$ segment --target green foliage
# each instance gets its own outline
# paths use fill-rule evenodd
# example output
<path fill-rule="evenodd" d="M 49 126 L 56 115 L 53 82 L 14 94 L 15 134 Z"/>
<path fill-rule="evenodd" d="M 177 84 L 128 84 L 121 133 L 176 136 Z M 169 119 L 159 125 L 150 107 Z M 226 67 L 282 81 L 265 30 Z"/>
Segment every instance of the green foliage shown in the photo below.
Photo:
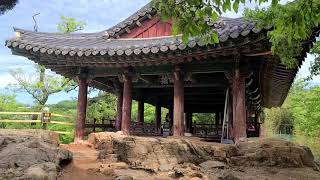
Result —
<path fill-rule="evenodd" d="M 88 119 L 92 120 L 95 119 L 99 121 L 96 122 L 101 122 L 100 120 L 105 119 L 110 120 L 114 120 L 116 119 L 117 105 L 117 98 L 115 95 L 108 93 L 104 92 L 100 92 L 98 96 L 90 100 L 89 105 L 87 111 L 87 115 Z"/>
<path fill-rule="evenodd" d="M 299 79 L 298 81 L 294 83 L 286 100 L 282 108 L 273 108 L 265 111 L 266 113 L 266 123 L 268 128 L 275 132 L 278 130 L 280 124 L 293 124 L 295 131 L 299 132 L 307 137 L 319 137 L 320 135 L 320 86 L 314 86 L 310 87 L 308 83 Z"/>
<path fill-rule="evenodd" d="M 14 95 L 10 95 L 0 94 L 0 111 L 13 111 L 21 108 L 21 106 L 24 110 L 24 105 L 21 104 L 17 102 Z"/>
<path fill-rule="evenodd" d="M 312 48 L 310 53 L 315 56 L 315 59 L 311 64 L 310 70 L 311 76 L 308 78 L 311 79 L 313 75 L 314 76 L 320 75 L 320 45 L 319 41 L 315 43 L 314 44 L 313 48 Z"/>
<path fill-rule="evenodd" d="M 58 23 L 57 28 L 59 31 L 67 34 L 72 33 L 74 32 L 83 30 L 85 28 L 86 24 L 84 21 L 77 21 L 73 18 L 69 18 L 64 16 L 61 16 L 61 21 L 62 22 Z"/>
<path fill-rule="evenodd" d="M 154 0 L 153 4 L 161 15 L 162 20 L 167 21 L 172 19 L 173 25 L 173 34 L 176 35 L 182 32 L 182 38 L 183 42 L 187 42 L 189 37 L 200 37 L 204 43 L 218 43 L 218 37 L 217 32 L 213 30 L 212 25 L 217 21 L 219 16 L 224 12 L 231 11 L 233 10 L 237 12 L 240 4 L 244 4 L 245 0 L 185 0 Z M 260 3 L 269 1 L 267 0 L 253 0 L 256 2 Z M 272 0 L 272 3 L 275 7 L 278 3 L 278 0 Z"/>
<path fill-rule="evenodd" d="M 56 112 L 59 114 L 61 114 L 63 112 L 67 112 L 71 110 L 76 110 L 77 106 L 77 102 L 74 100 L 65 100 L 61 101 L 56 104 L 54 104 L 49 106 L 51 111 Z M 68 112 L 67 114 L 69 114 Z"/>
<path fill-rule="evenodd" d="M 42 66 L 36 65 L 37 73 L 27 73 L 20 69 L 11 70 L 10 73 L 15 79 L 17 82 L 17 84 L 11 84 L 9 88 L 15 89 L 26 92 L 33 97 L 35 101 L 37 106 L 41 109 L 41 107 L 45 105 L 50 95 L 63 91 L 69 92 L 74 89 L 76 85 L 73 81 L 61 76 L 56 75 L 52 73 L 46 73 L 46 69 Z"/>
<path fill-rule="evenodd" d="M 320 94 L 320 87 L 318 86 L 309 87 L 308 88 L 309 84 L 303 81 L 297 81 L 291 89 L 287 102 L 289 107 L 295 118 L 295 126 L 296 130 L 302 133 L 308 137 L 320 137 L 320 98 L 319 100 Z"/>
<path fill-rule="evenodd" d="M 155 107 L 152 105 L 145 103 L 144 106 L 144 122 L 147 123 L 155 123 Z M 137 122 L 138 112 L 138 103 L 137 101 L 133 101 L 132 110 L 132 120 L 136 122 Z M 166 114 L 168 111 L 167 109 L 163 108 L 161 108 L 161 119 L 163 123 L 165 120 Z"/>
<path fill-rule="evenodd" d="M 254 0 L 255 3 L 271 2 L 272 5 L 268 8 L 257 9 L 253 10 L 246 9 L 244 14 L 246 18 L 255 21 L 260 27 L 271 26 L 274 28 L 268 33 L 268 35 L 272 44 L 271 50 L 273 54 L 279 56 L 283 64 L 287 65 L 289 67 L 294 67 L 298 65 L 296 57 L 300 55 L 302 50 L 302 42 L 309 38 L 311 34 L 318 26 L 320 22 L 320 0 L 297 0 L 289 2 L 284 5 L 278 4 L 279 0 Z M 238 12 L 239 4 L 244 4 L 246 0 L 208 0 L 204 1 L 200 0 L 183 0 L 178 1 L 174 0 L 153 0 L 154 4 L 164 21 L 172 20 L 173 24 L 173 34 L 176 35 L 182 32 L 182 38 L 184 42 L 187 42 L 189 37 L 200 37 L 204 43 L 218 43 L 218 38 L 217 33 L 213 30 L 212 25 L 216 22 L 223 12 L 232 11 Z M 317 45 L 312 52 L 317 56 L 316 60 L 313 64 L 311 71 L 312 75 L 316 75 L 320 73 L 319 51 L 319 45 Z"/>
<path fill-rule="evenodd" d="M 309 146 L 312 150 L 315 155 L 316 159 L 320 163 L 320 148 L 319 144 L 320 130 L 320 86 L 311 86 L 305 81 L 301 80 L 297 80 L 293 85 L 287 98 L 282 108 L 273 108 L 266 111 L 266 115 L 265 126 L 268 133 L 266 134 L 269 136 L 274 136 L 274 134 L 277 134 L 277 129 L 281 123 L 282 124 L 293 123 L 294 127 L 294 134 L 293 138 L 294 142 L 304 145 Z"/>
<path fill-rule="evenodd" d="M 211 113 L 212 114 L 200 113 L 194 113 L 192 119 L 194 123 L 201 124 L 215 124 L 215 114 Z"/>
<path fill-rule="evenodd" d="M 76 101 L 62 101 L 54 105 L 49 105 L 50 112 L 57 114 L 68 115 L 73 118 L 52 117 L 51 120 L 54 121 L 66 122 L 73 123 L 75 118 L 76 110 Z M 19 103 L 15 100 L 15 96 L 11 95 L 4 95 L 0 94 L 0 111 L 9 112 L 27 112 L 35 110 L 28 108 L 24 105 Z M 67 134 L 60 135 L 60 143 L 69 143 L 73 141 L 74 131 L 74 126 L 69 126 L 57 124 L 49 124 L 48 127 L 49 130 L 54 131 L 67 132 Z M 0 128 L 13 129 L 42 129 L 42 123 L 33 124 L 27 123 L 0 123 Z M 31 115 L 0 115 L 0 119 L 23 120 L 31 120 Z"/>
<path fill-rule="evenodd" d="M 36 110 L 40 110 L 46 103 L 50 95 L 63 91 L 68 92 L 76 88 L 77 84 L 72 80 L 46 71 L 45 67 L 40 65 L 36 65 L 37 73 L 27 73 L 20 69 L 11 70 L 10 73 L 15 79 L 17 82 L 17 84 L 11 84 L 11 88 L 24 91 L 32 96 L 36 103 Z M 61 16 L 62 22 L 58 24 L 58 30 L 66 34 L 81 30 L 85 27 L 85 23 L 81 21 L 77 22 L 74 18 L 68 18 Z"/>
<path fill-rule="evenodd" d="M 295 1 L 288 3 L 284 5 L 278 5 L 267 8 L 252 10 L 246 9 L 244 14 L 246 18 L 255 21 L 261 27 L 272 26 L 273 30 L 268 33 L 268 35 L 272 44 L 272 48 L 271 49 L 273 54 L 279 56 L 283 64 L 284 64 L 290 67 L 293 67 L 297 65 L 296 57 L 300 55 L 302 50 L 302 42 L 307 39 L 318 26 L 320 22 L 320 0 L 295 0 Z"/>
<path fill-rule="evenodd" d="M 18 110 L 18 109 L 23 111 L 24 110 L 27 108 L 23 105 L 19 103 L 15 100 L 15 96 L 13 95 L 0 94 L 0 111 L 5 112 L 5 111 L 9 112 Z M 0 123 L 0 128 L 5 128 L 11 126 L 5 123 Z M 8 115 L 0 115 L 0 119 L 10 119 L 10 116 Z"/>
<path fill-rule="evenodd" d="M 294 125 L 294 118 L 293 113 L 289 110 L 285 108 L 272 108 L 270 109 L 265 109 L 265 118 L 266 116 L 265 122 L 266 130 L 267 128 L 269 134 L 274 134 L 279 132 L 281 124 L 282 125 Z"/>

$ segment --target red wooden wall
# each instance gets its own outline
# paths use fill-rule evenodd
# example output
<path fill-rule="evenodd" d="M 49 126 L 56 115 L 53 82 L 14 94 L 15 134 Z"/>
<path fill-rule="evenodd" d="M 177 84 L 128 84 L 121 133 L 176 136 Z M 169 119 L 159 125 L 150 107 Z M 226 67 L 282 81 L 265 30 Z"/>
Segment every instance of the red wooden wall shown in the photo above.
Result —
<path fill-rule="evenodd" d="M 170 36 L 172 33 L 172 24 L 168 22 L 162 22 L 159 17 L 154 17 L 151 19 L 149 19 L 142 22 L 140 27 L 135 27 L 137 28 L 132 29 L 130 33 L 126 33 L 120 36 L 120 38 L 148 38 L 153 37 Z"/>

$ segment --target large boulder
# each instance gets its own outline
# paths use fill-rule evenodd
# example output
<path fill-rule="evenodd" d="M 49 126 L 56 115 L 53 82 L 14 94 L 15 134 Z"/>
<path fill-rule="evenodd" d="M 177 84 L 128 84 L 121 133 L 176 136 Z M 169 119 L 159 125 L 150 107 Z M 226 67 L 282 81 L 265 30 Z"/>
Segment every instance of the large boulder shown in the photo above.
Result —
<path fill-rule="evenodd" d="M 11 179 L 56 179 L 58 171 L 61 167 L 71 162 L 72 158 L 72 153 L 67 150 L 60 149 L 57 145 L 58 143 L 57 139 L 55 139 L 56 135 L 52 135 L 52 132 L 49 132 L 40 130 L 39 133 L 35 133 L 35 131 L 26 131 L 18 130 L 20 131 L 10 130 L 0 130 L 0 177 Z"/>
<path fill-rule="evenodd" d="M 317 167 L 313 161 L 313 156 L 309 148 L 296 145 L 287 141 L 270 139 L 262 140 L 258 140 L 232 145 L 225 145 L 214 143 L 210 143 L 202 142 L 188 138 L 158 138 L 144 137 L 126 136 L 119 133 L 106 133 L 94 133 L 89 135 L 89 142 L 93 144 L 96 149 L 100 150 L 99 158 L 105 162 L 117 160 L 127 163 L 132 168 L 143 169 L 153 171 L 169 171 L 174 169 L 178 164 L 189 163 L 202 166 L 206 169 L 211 168 L 218 168 L 242 166 L 254 167 L 255 166 L 262 166 L 266 167 L 270 166 L 291 167 Z"/>
<path fill-rule="evenodd" d="M 296 144 L 284 140 L 278 139 L 261 139 L 259 140 L 236 144 L 236 148 L 238 149 L 238 155 L 231 157 L 229 163 L 233 165 L 240 166 L 273 166 L 286 167 L 284 168 L 291 167 L 295 167 L 299 168 L 304 166 L 309 167 L 317 168 L 314 161 L 314 157 L 311 151 L 308 147 L 296 145 Z"/>

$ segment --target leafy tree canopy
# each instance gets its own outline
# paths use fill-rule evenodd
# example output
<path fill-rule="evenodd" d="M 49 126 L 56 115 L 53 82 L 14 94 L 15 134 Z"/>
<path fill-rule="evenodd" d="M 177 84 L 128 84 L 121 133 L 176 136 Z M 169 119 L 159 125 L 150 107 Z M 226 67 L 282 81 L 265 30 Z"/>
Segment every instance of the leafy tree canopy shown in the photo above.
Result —
<path fill-rule="evenodd" d="M 18 2 L 18 0 L 1 0 L 0 3 L 0 15 L 2 15 L 8 11 L 14 8 L 15 6 Z"/>
<path fill-rule="evenodd" d="M 244 14 L 248 19 L 253 20 L 261 27 L 266 26 L 273 26 L 273 30 L 268 33 L 272 46 L 271 51 L 272 49 L 273 54 L 278 55 L 281 59 L 282 63 L 288 65 L 289 67 L 293 67 L 297 65 L 296 57 L 301 53 L 302 49 L 303 42 L 308 39 L 313 32 L 318 28 L 320 21 L 320 0 L 296 0 L 283 5 L 277 5 L 271 8 L 263 9 L 259 9 L 251 10 L 247 9 Z M 310 71 L 313 73 L 318 73 L 315 71 Z M 315 53 L 317 51 L 311 50 Z"/>
<path fill-rule="evenodd" d="M 26 107 L 24 105 L 17 102 L 14 95 L 12 95 L 0 94 L 0 111 L 14 111 L 20 108 L 20 107 L 22 108 Z"/>
<path fill-rule="evenodd" d="M 173 34 L 176 35 L 182 32 L 182 38 L 185 43 L 189 37 L 200 37 L 207 43 L 218 43 L 218 37 L 217 33 L 213 30 L 212 25 L 216 22 L 223 12 L 232 11 L 238 12 L 239 4 L 244 4 L 246 0 L 153 0 L 153 4 L 160 14 L 163 21 L 172 20 L 173 24 Z M 268 0 L 252 0 L 258 3 L 268 2 Z M 278 0 L 271 0 L 273 5 L 278 4 Z"/>
<path fill-rule="evenodd" d="M 60 76 L 54 74 L 46 71 L 45 67 L 40 65 L 36 65 L 36 73 L 27 73 L 19 69 L 13 70 L 9 73 L 17 80 L 17 84 L 12 85 L 15 89 L 22 90 L 26 92 L 31 95 L 34 99 L 36 103 L 36 109 L 38 109 L 45 105 L 50 95 L 63 91 L 68 92 L 76 88 L 76 84 L 73 80 Z M 58 25 L 58 31 L 68 34 L 77 31 L 82 30 L 85 25 L 82 21 L 77 21 L 73 18 L 67 18 L 61 15 L 61 21 Z"/>
<path fill-rule="evenodd" d="M 271 2 L 272 5 L 268 8 L 258 8 L 254 10 L 246 10 L 244 14 L 246 18 L 257 22 L 258 26 L 272 26 L 273 28 L 268 34 L 269 37 L 272 44 L 271 50 L 273 54 L 279 56 L 281 59 L 282 63 L 290 67 L 293 67 L 297 65 L 296 57 L 301 53 L 302 47 L 301 43 L 309 37 L 312 31 L 314 31 L 318 26 L 320 19 L 320 0 L 295 0 L 284 5 L 279 4 L 279 0 L 250 0 L 259 4 L 266 2 Z M 203 38 L 206 43 L 218 43 L 218 37 L 216 32 L 212 29 L 212 25 L 216 22 L 223 12 L 232 11 L 238 12 L 239 4 L 245 4 L 245 0 L 172 0 L 157 0 L 153 3 L 160 13 L 163 20 L 173 20 L 173 33 L 177 34 L 182 32 L 182 38 L 185 43 L 188 38 L 197 36 Z M 315 74 L 315 73 L 319 72 L 319 64 L 316 60 L 311 72 Z M 318 54 L 319 50 L 318 50 L 311 51 Z"/>
<path fill-rule="evenodd" d="M 59 31 L 67 34 L 72 33 L 74 32 L 83 30 L 85 28 L 86 24 L 84 21 L 77 21 L 73 18 L 72 17 L 70 18 L 63 16 L 61 16 L 61 21 L 62 22 L 58 23 L 57 28 Z"/>

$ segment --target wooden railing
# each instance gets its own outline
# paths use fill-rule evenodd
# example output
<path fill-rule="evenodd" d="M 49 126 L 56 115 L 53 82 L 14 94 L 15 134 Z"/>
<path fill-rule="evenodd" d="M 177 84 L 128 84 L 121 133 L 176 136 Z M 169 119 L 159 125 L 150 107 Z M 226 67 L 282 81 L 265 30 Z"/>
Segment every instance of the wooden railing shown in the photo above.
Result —
<path fill-rule="evenodd" d="M 85 135 L 87 135 L 91 133 L 92 132 L 100 132 L 105 131 L 114 132 L 116 131 L 115 124 L 115 120 L 106 119 L 102 119 L 100 123 L 99 122 L 98 124 L 96 119 L 92 120 L 87 120 L 85 124 Z"/>
<path fill-rule="evenodd" d="M 222 132 L 222 125 L 210 124 L 194 124 L 193 127 L 193 135 L 199 137 L 217 137 L 221 136 Z"/>
<path fill-rule="evenodd" d="M 0 119 L 0 123 L 27 123 L 34 124 L 41 123 L 43 129 L 47 129 L 47 125 L 52 124 L 56 124 L 68 126 L 74 126 L 74 124 L 72 123 L 59 121 L 55 121 L 51 120 L 47 122 L 44 122 L 42 118 L 43 118 L 44 114 L 43 112 L 0 112 L 0 115 L 14 115 L 14 117 L 12 119 L 8 118 L 4 119 Z M 50 113 L 50 118 L 55 117 L 66 118 L 70 119 L 74 117 L 68 115 L 64 115 L 52 113 Z M 25 119 L 17 118 L 17 116 L 30 116 L 30 119 Z M 70 132 L 57 131 L 53 131 L 61 134 L 70 134 Z"/>
<path fill-rule="evenodd" d="M 130 128 L 130 130 L 131 134 L 141 136 L 161 136 L 161 133 L 157 131 L 154 123 L 144 123 L 132 122 Z"/>

